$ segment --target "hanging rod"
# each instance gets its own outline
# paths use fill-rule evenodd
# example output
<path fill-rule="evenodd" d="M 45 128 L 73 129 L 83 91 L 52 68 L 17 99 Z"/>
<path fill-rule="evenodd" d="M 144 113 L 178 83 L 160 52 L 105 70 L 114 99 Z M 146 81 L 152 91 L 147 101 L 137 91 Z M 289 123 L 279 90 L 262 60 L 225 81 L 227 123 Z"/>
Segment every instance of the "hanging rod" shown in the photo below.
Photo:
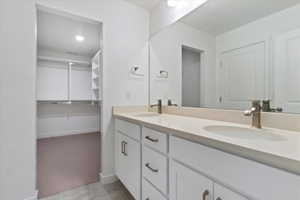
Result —
<path fill-rule="evenodd" d="M 49 61 L 58 62 L 65 63 L 69 63 L 80 64 L 90 66 L 91 64 L 90 62 L 86 61 L 79 60 L 67 59 L 54 57 L 46 56 L 38 56 L 39 61 L 40 60 Z"/>

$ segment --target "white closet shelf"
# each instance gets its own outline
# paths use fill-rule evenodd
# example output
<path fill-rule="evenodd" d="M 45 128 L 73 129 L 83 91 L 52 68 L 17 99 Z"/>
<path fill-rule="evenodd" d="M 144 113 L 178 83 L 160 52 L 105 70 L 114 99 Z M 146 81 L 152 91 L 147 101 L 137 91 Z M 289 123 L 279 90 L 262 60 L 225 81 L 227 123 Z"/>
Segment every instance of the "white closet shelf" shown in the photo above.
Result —
<path fill-rule="evenodd" d="M 71 101 L 65 100 L 37 100 L 37 103 L 40 104 L 60 104 L 64 105 L 77 104 L 93 104 L 91 105 L 97 104 L 101 101 L 97 100 L 69 100 Z"/>
<path fill-rule="evenodd" d="M 54 57 L 46 56 L 38 56 L 39 61 L 40 60 L 47 61 L 57 62 L 64 63 L 71 63 L 83 65 L 88 66 L 90 66 L 91 63 L 87 61 L 78 60 L 68 59 Z"/>

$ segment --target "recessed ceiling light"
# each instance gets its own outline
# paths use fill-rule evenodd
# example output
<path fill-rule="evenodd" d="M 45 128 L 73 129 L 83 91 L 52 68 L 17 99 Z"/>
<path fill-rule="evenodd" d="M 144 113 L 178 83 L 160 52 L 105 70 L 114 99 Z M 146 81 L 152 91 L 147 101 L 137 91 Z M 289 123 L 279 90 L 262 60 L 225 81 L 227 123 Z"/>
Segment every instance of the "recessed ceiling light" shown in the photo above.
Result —
<path fill-rule="evenodd" d="M 167 5 L 170 7 L 176 7 L 178 5 L 178 1 L 176 0 L 167 0 Z"/>
<path fill-rule="evenodd" d="M 76 35 L 75 38 L 78 42 L 83 42 L 85 39 L 85 37 L 81 35 Z"/>
<path fill-rule="evenodd" d="M 170 7 L 185 7 L 189 5 L 192 7 L 196 6 L 199 7 L 208 1 L 209 0 L 165 0 L 167 1 L 167 5 Z"/>

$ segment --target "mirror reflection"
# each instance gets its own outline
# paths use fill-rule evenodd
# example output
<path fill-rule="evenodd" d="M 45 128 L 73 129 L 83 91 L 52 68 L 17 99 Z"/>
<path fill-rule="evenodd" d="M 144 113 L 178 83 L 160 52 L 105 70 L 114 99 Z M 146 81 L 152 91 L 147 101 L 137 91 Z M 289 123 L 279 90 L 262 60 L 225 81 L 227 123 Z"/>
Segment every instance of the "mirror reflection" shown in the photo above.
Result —
<path fill-rule="evenodd" d="M 209 0 L 203 5 L 176 23 L 164 29 L 150 38 L 150 104 L 156 104 L 158 99 L 162 99 L 164 104 L 168 103 L 188 107 L 199 107 L 244 110 L 250 108 L 252 100 L 260 100 L 264 112 L 277 112 L 300 113 L 300 20 L 300 0 L 275 1 L 271 0 L 247 0 L 243 1 L 227 0 Z"/>

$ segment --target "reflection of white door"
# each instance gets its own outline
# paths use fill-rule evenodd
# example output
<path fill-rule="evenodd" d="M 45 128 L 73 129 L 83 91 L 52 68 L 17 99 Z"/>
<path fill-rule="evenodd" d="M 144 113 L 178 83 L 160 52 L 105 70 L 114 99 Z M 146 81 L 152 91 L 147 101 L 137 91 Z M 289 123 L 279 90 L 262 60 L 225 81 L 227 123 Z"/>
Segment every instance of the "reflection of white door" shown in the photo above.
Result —
<path fill-rule="evenodd" d="M 252 100 L 262 100 L 265 98 L 266 90 L 265 92 L 266 84 L 265 76 L 266 72 L 265 51 L 265 43 L 261 42 L 234 50 L 228 51 L 221 55 L 220 78 L 219 86 L 220 92 L 220 96 L 219 103 L 222 108 L 237 109 L 244 109 L 249 108 Z"/>
<path fill-rule="evenodd" d="M 274 104 L 278 107 L 282 107 L 284 112 L 300 113 L 300 30 L 291 32 L 286 33 L 276 38 L 275 42 L 275 46 L 274 65 L 275 63 L 274 72 Z"/>

